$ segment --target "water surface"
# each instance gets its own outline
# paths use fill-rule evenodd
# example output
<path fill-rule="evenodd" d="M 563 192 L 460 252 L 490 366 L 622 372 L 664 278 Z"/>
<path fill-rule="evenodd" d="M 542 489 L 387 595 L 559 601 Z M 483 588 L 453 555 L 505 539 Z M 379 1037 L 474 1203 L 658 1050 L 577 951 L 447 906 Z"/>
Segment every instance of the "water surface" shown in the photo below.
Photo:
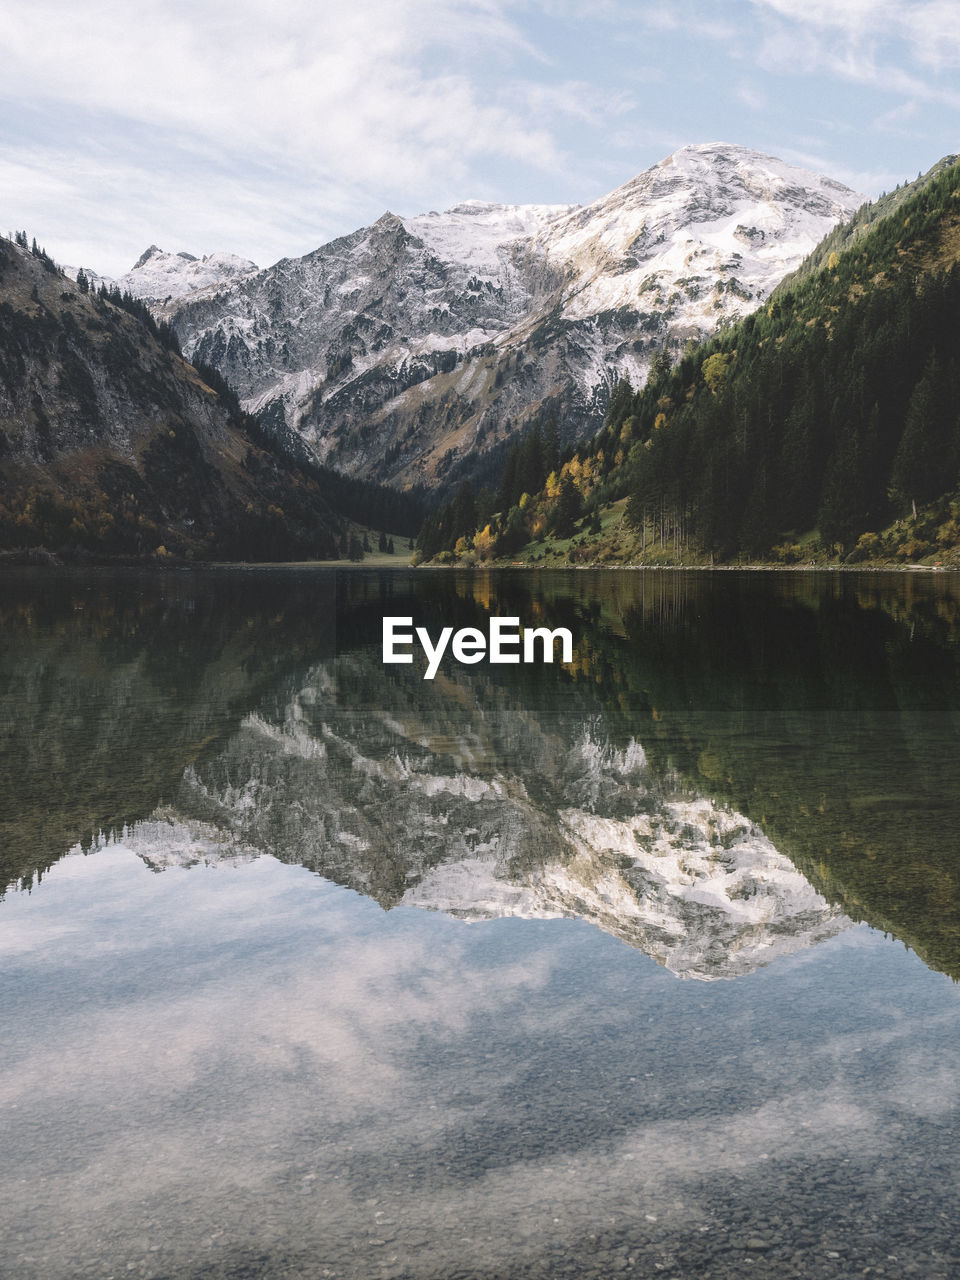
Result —
<path fill-rule="evenodd" d="M 0 599 L 0 909 L 0 1273 L 21 1277 L 359 1277 L 954 1275 L 957 1270 L 960 919 L 958 593 L 952 577 L 694 574 L 385 574 L 357 572 L 8 575 Z M 411 614 L 420 625 L 484 626 L 490 612 L 573 630 L 577 654 L 569 667 L 443 666 L 436 680 L 379 661 L 382 614 Z"/>

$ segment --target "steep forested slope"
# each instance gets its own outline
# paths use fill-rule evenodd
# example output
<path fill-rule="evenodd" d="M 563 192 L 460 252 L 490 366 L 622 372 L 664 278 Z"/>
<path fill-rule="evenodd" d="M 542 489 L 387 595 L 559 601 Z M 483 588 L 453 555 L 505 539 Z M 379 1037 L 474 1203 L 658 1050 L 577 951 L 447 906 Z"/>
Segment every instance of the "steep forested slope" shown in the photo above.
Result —
<path fill-rule="evenodd" d="M 628 557 L 656 554 L 799 559 L 814 551 L 835 557 L 912 559 L 952 553 L 960 540 L 956 495 L 960 463 L 960 167 L 954 163 L 864 231 L 844 251 L 830 250 L 821 269 L 800 273 L 793 287 L 780 288 L 767 305 L 706 344 L 691 348 L 674 368 L 661 359 L 639 394 L 623 386 L 612 399 L 606 425 L 590 446 L 566 457 L 538 494 L 501 493 L 500 515 L 490 528 L 493 554 L 513 555 L 533 536 L 569 537 L 584 511 L 592 514 L 580 558 L 594 558 L 603 505 L 626 498 L 625 527 L 637 532 Z"/>
<path fill-rule="evenodd" d="M 896 189 L 882 195 L 876 200 L 863 205 L 847 220 L 837 225 L 808 256 L 796 271 L 785 277 L 777 290 L 781 291 L 794 288 L 800 280 L 827 266 L 831 254 L 840 252 L 853 246 L 874 224 L 896 212 L 900 207 L 927 187 L 947 169 L 957 164 L 960 159 L 959 155 L 949 155 L 942 158 L 926 172 L 913 181 L 898 185 Z"/>
<path fill-rule="evenodd" d="M 255 424 L 231 408 L 172 347 L 146 314 L 139 316 L 63 276 L 52 261 L 18 243 L 1 240 L 0 257 L 0 549 L 42 546 L 50 550 L 98 556 L 283 558 L 293 555 L 336 555 L 340 523 L 317 484 L 256 434 Z"/>
<path fill-rule="evenodd" d="M 960 402 L 960 167 L 952 166 L 931 184 L 792 290 L 783 290 L 764 311 L 692 354 L 638 398 L 633 421 L 639 443 L 631 452 L 626 478 L 635 524 L 649 505 L 662 505 L 705 546 L 721 554 L 762 554 L 787 536 L 817 528 L 824 547 L 849 554 L 860 537 L 949 493 L 957 484 L 960 450 L 957 407 Z"/>
<path fill-rule="evenodd" d="M 237 398 L 216 373 L 184 362 L 171 331 L 129 296 L 93 290 L 83 272 L 77 282 L 67 279 L 47 255 L 18 235 L 16 242 L 0 239 L 0 550 L 39 547 L 76 556 L 276 559 L 337 556 L 347 546 L 345 516 L 369 523 L 382 506 L 390 528 L 415 532 L 413 505 L 401 495 L 384 493 L 380 504 L 373 488 L 322 472 L 313 459 L 291 456 L 291 444 L 241 411 Z"/>

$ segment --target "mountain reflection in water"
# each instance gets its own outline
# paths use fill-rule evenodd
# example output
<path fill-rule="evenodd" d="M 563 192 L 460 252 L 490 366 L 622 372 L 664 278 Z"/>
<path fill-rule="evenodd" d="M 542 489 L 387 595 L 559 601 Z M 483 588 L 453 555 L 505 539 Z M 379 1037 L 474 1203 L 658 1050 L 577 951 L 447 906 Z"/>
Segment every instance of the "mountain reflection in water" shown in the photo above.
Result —
<path fill-rule="evenodd" d="M 0 1198 L 7 1209 L 0 1272 L 26 1280 L 93 1280 L 133 1273 L 154 1280 L 372 1280 L 607 1280 L 611 1275 L 822 1280 L 873 1273 L 945 1280 L 960 1268 L 956 1243 L 960 1010 L 951 976 L 960 973 L 958 606 L 951 580 L 872 577 L 295 573 L 10 575 L 0 599 L 0 964 Z M 443 667 L 434 682 L 378 661 L 382 614 L 414 615 L 421 625 L 481 626 L 491 613 L 571 627 L 576 660 L 564 668 Z"/>
<path fill-rule="evenodd" d="M 605 739 L 601 719 L 532 712 L 484 693 L 485 711 L 468 702 L 466 686 L 443 681 L 413 713 L 396 705 L 396 685 L 373 655 L 348 655 L 318 668 L 274 720 L 253 713 L 217 754 L 189 767 L 170 805 L 122 834 L 122 843 L 156 869 L 247 857 L 266 851 L 281 861 L 297 863 L 391 907 L 403 905 L 444 911 L 463 919 L 581 917 L 653 957 L 679 976 L 706 979 L 732 977 L 833 935 L 849 923 L 746 818 L 651 767 L 635 740 L 621 750 Z M 348 688 L 364 688 L 369 708 L 361 713 L 338 694 L 338 671 Z"/>
<path fill-rule="evenodd" d="M 960 608 L 951 578 L 639 574 L 321 574 L 291 573 L 9 575 L 0 617 L 0 883 L 28 884 L 68 850 L 153 819 L 207 824 L 219 855 L 268 851 L 394 906 L 401 901 L 465 915 L 583 915 L 679 972 L 706 977 L 740 972 L 861 918 L 902 938 L 932 965 L 960 977 L 960 784 L 954 764 L 960 709 Z M 567 667 L 460 667 L 449 662 L 430 683 L 413 667 L 384 668 L 378 658 L 383 613 L 411 614 L 427 625 L 483 625 L 491 612 L 571 628 L 576 640 L 575 662 Z M 175 855 L 154 848 L 157 866 Z"/>

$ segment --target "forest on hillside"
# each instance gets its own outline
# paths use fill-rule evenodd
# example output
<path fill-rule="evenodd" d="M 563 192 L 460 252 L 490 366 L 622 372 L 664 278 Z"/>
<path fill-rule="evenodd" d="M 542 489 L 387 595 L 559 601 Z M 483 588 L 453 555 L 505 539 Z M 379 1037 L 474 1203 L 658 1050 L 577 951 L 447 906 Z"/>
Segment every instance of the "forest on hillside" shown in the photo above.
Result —
<path fill-rule="evenodd" d="M 585 515 L 584 532 L 599 528 L 599 508 L 626 497 L 628 521 L 656 541 L 709 556 L 799 560 L 812 545 L 835 558 L 858 560 L 882 554 L 881 531 L 900 520 L 900 557 L 915 558 L 960 543 L 956 498 L 960 463 L 960 168 L 953 164 L 867 229 L 844 252 L 830 251 L 821 268 L 786 281 L 763 308 L 704 344 L 690 347 L 675 364 L 662 352 L 641 391 L 620 382 L 611 397 L 604 427 L 594 440 L 560 458 L 551 457 L 550 433 L 535 429 L 512 452 L 497 496 L 461 493 L 423 529 L 421 555 L 470 550 L 481 559 L 503 557 L 544 536 L 564 537 Z M 477 519 L 472 534 L 463 527 L 472 503 Z"/>
<path fill-rule="evenodd" d="M 72 282 L 47 253 L 21 229 L 10 242 L 0 236 L 0 556 L 61 555 L 69 559 L 196 560 L 363 559 L 366 528 L 412 537 L 423 519 L 420 497 L 329 471 L 297 435 L 245 412 L 234 389 L 210 366 L 186 364 L 172 328 L 155 319 L 144 303 L 116 287 L 94 289 L 82 268 Z"/>

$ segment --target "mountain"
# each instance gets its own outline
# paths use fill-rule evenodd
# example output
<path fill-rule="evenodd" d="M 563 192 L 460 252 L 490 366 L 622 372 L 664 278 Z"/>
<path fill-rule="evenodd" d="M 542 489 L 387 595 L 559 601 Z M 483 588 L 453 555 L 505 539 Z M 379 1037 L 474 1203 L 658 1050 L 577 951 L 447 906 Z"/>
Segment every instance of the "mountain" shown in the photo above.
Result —
<path fill-rule="evenodd" d="M 64 266 L 64 273 L 74 281 L 82 269 L 92 287 L 104 285 L 109 290 L 115 288 L 148 304 L 160 315 L 172 304 L 187 296 L 202 297 L 214 293 L 225 284 L 255 273 L 259 270 L 254 262 L 229 253 L 213 253 L 199 258 L 185 251 L 173 253 L 164 251 L 152 244 L 143 253 L 131 269 L 117 278 L 106 277 L 88 268 Z"/>
<path fill-rule="evenodd" d="M 152 244 L 141 256 L 131 271 L 122 276 L 115 282 L 122 292 L 129 291 L 136 297 L 161 305 L 190 296 L 201 296 L 216 291 L 226 283 L 238 281 L 256 272 L 258 268 L 252 261 L 227 253 L 216 253 L 198 258 L 186 252 L 166 253 Z"/>
<path fill-rule="evenodd" d="M 876 200 L 864 205 L 848 220 L 840 224 L 826 236 L 795 272 L 785 277 L 778 288 L 782 290 L 791 289 L 803 279 L 827 266 L 831 254 L 851 248 L 858 239 L 877 222 L 893 214 L 905 203 L 913 199 L 945 171 L 960 162 L 960 155 L 950 154 L 942 158 L 925 173 L 919 175 L 916 180 L 898 185 L 894 191 L 883 194 Z"/>
<path fill-rule="evenodd" d="M 639 385 L 662 346 L 675 350 L 756 308 L 837 222 L 848 218 L 865 199 L 838 183 L 744 148 L 714 144 L 685 147 L 594 204 L 579 206 L 510 206 L 469 202 L 444 212 L 403 218 L 387 212 L 378 221 L 298 259 L 284 259 L 265 271 L 221 254 L 200 262 L 150 249 L 121 283 L 173 324 L 186 353 L 216 368 L 238 392 L 247 410 L 296 429 L 322 459 L 341 470 L 403 485 L 451 486 L 465 468 L 475 476 L 494 469 L 506 443 L 533 418 L 556 417 L 562 439 L 596 430 L 613 385 L 624 375 Z"/>
<path fill-rule="evenodd" d="M 804 266 L 759 309 L 705 343 L 688 349 L 674 366 L 661 361 L 641 392 L 622 384 L 611 399 L 604 430 L 553 470 L 545 461 L 550 442 L 533 433 L 507 458 L 496 520 L 485 526 L 477 507 L 472 536 L 464 525 L 474 506 L 457 498 L 425 525 L 420 550 L 425 558 L 460 547 L 475 558 L 523 558 L 530 562 L 693 563 L 744 556 L 790 563 L 814 558 L 960 564 L 960 165 L 949 157 L 906 195 L 887 199 L 884 217 L 859 216 L 854 234 L 833 233 Z"/>
<path fill-rule="evenodd" d="M 67 278 L 43 251 L 30 251 L 18 235 L 17 242 L 0 239 L 0 550 L 35 546 L 80 555 L 169 558 L 280 558 L 336 555 L 342 523 L 329 504 L 320 478 L 292 461 L 243 414 L 225 387 L 221 394 L 180 356 L 170 332 L 156 324 L 145 307 L 115 293 L 113 301 Z"/>

